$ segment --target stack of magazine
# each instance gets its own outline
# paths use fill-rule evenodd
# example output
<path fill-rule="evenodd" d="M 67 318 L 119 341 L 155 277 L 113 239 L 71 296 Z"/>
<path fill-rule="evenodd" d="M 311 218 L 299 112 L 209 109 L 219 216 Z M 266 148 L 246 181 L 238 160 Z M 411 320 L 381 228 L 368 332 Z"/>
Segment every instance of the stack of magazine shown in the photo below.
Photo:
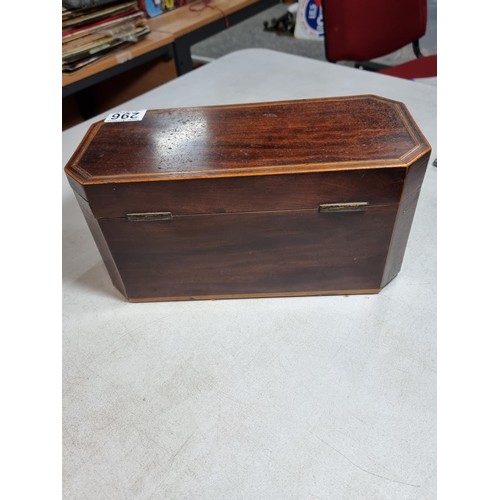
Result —
<path fill-rule="evenodd" d="M 138 6 L 137 1 L 115 3 L 101 7 L 73 9 L 62 8 L 62 72 L 71 72 L 87 65 L 95 61 L 117 47 L 136 42 L 142 38 L 151 31 L 147 24 L 145 13 Z"/>

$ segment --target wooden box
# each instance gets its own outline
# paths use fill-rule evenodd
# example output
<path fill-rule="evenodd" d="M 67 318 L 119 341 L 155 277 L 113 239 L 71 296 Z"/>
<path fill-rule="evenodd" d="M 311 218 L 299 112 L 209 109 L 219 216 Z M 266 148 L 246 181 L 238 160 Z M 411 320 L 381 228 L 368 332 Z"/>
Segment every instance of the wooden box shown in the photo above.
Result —
<path fill-rule="evenodd" d="M 65 170 L 113 282 L 129 301 L 142 301 L 367 293 L 377 293 L 399 273 L 431 147 L 402 103 L 371 95 L 347 97 L 147 111 L 141 121 L 109 123 L 102 121 L 92 125 Z"/>

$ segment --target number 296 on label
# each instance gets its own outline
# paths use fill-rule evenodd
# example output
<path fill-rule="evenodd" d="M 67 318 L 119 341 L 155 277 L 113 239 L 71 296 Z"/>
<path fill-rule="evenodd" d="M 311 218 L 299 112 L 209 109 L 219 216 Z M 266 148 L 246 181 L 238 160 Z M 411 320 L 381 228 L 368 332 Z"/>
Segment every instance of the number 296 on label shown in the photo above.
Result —
<path fill-rule="evenodd" d="M 113 122 L 141 121 L 142 120 L 146 112 L 145 108 L 144 110 L 134 111 L 124 111 L 114 112 L 109 114 L 104 121 L 108 123 Z"/>

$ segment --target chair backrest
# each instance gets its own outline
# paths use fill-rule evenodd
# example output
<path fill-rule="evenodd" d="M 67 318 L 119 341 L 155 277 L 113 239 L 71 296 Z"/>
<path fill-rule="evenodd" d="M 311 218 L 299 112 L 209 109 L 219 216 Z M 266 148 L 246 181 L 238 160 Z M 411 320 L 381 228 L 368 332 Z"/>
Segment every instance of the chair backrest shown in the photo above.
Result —
<path fill-rule="evenodd" d="M 425 34 L 427 21 L 427 0 L 322 0 L 326 58 L 333 63 L 340 60 L 357 61 L 365 61 L 389 54 L 420 38 Z"/>

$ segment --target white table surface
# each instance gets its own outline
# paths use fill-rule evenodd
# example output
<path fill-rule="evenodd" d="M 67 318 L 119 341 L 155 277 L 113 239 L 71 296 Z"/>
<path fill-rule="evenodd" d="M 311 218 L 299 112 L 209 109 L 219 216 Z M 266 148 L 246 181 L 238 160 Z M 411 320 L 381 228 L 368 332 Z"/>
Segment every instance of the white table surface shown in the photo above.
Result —
<path fill-rule="evenodd" d="M 132 304 L 125 301 L 112 285 L 71 189 L 63 176 L 63 498 L 68 499 L 400 499 L 434 499 L 436 493 L 436 167 L 428 165 L 401 272 L 379 295 L 257 299 Z M 433 147 L 431 162 L 436 156 L 436 87 L 262 49 L 237 51 L 115 108 L 132 110 L 373 93 L 404 102 Z M 107 113 L 63 132 L 63 164 L 68 160 L 89 126 Z"/>

